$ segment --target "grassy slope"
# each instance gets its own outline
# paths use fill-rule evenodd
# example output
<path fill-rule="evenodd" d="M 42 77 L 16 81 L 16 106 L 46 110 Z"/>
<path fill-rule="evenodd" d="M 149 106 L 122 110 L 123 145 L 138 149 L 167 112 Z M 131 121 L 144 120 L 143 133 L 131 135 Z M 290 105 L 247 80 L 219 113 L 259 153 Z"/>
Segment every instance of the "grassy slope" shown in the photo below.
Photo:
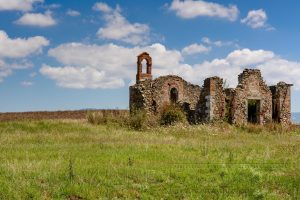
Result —
<path fill-rule="evenodd" d="M 300 134 L 296 132 L 284 134 L 271 134 L 265 133 L 257 134 L 249 133 L 245 130 L 226 125 L 218 127 L 214 126 L 195 126 L 184 129 L 179 127 L 174 128 L 160 128 L 144 132 L 137 132 L 111 126 L 93 126 L 83 122 L 42 121 L 40 122 L 22 122 L 0 123 L 0 199 L 65 199 L 69 197 L 82 197 L 86 199 L 113 198 L 129 198 L 156 199 L 160 198 L 169 199 L 265 199 L 295 199 L 300 198 Z"/>

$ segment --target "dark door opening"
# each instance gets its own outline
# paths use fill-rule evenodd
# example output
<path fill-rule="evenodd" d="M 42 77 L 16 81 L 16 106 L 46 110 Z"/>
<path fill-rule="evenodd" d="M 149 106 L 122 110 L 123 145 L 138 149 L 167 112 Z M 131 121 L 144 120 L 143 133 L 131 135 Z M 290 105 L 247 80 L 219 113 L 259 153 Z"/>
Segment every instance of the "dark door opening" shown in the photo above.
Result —
<path fill-rule="evenodd" d="M 176 103 L 178 100 L 178 92 L 176 88 L 172 88 L 170 91 L 170 99 L 171 103 Z"/>
<path fill-rule="evenodd" d="M 248 101 L 248 122 L 253 123 L 259 123 L 259 119 L 260 107 L 260 100 L 250 99 Z"/>

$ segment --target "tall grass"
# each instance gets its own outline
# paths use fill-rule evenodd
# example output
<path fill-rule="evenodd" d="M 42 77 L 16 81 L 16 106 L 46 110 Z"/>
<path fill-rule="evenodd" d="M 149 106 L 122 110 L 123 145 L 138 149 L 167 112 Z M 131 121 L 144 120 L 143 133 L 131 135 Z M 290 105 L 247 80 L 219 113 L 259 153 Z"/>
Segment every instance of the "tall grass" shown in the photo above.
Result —
<path fill-rule="evenodd" d="M 87 121 L 92 124 L 96 125 L 103 124 L 112 124 L 116 125 L 117 124 L 123 126 L 126 124 L 129 116 L 128 112 L 124 112 L 120 110 L 102 110 L 98 111 L 88 111 L 87 114 Z"/>
<path fill-rule="evenodd" d="M 87 117 L 87 121 L 92 124 L 95 125 L 110 125 L 115 126 L 126 127 L 130 129 L 142 131 L 148 128 L 155 127 L 158 125 L 158 121 L 157 117 L 147 115 L 145 111 L 136 109 L 138 110 L 132 110 L 131 114 L 127 113 L 114 111 L 104 112 L 102 111 L 98 112 L 92 111 L 94 112 L 88 112 Z"/>
<path fill-rule="evenodd" d="M 182 109 L 179 106 L 171 104 L 173 105 L 165 105 L 161 111 L 155 115 L 151 115 L 147 114 L 145 110 L 137 109 L 132 109 L 130 114 L 122 112 L 117 112 L 115 109 L 114 111 L 110 110 L 106 112 L 105 110 L 98 111 L 92 111 L 87 113 L 87 121 L 92 124 L 97 125 L 106 125 L 110 124 L 122 126 L 126 126 L 129 128 L 140 131 L 148 128 L 152 128 L 157 127 L 160 125 L 174 125 L 178 123 L 187 123 L 186 115 Z"/>
<path fill-rule="evenodd" d="M 225 123 L 178 127 L 158 127 L 137 132 L 128 128 L 108 123 L 95 126 L 89 123 L 80 121 L 47 121 L 29 121 L 0 123 L 0 199 L 169 199 L 300 199 L 300 130 L 295 128 L 287 131 L 283 135 L 275 130 L 271 132 L 263 126 L 256 132 L 250 127 L 236 127 Z"/>

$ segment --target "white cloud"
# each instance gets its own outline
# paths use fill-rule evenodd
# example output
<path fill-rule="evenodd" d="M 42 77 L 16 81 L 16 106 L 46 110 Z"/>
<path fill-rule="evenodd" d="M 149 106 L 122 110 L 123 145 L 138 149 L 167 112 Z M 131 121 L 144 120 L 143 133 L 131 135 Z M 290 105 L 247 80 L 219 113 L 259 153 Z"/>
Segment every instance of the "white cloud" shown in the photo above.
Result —
<path fill-rule="evenodd" d="M 207 47 L 201 44 L 193 43 L 195 44 L 192 44 L 183 48 L 182 50 L 182 54 L 186 55 L 190 55 L 197 54 L 206 53 L 210 52 L 211 48 L 209 47 Z"/>
<path fill-rule="evenodd" d="M 9 38 L 6 32 L 0 30 L 0 58 L 23 58 L 33 53 L 40 53 L 43 47 L 49 45 L 49 41 L 45 38 L 41 36 L 31 37 L 26 39 L 22 38 L 18 38 L 14 39 Z"/>
<path fill-rule="evenodd" d="M 230 62 L 231 64 L 243 67 L 250 65 L 253 65 L 269 61 L 275 57 L 274 53 L 270 51 L 260 50 L 255 50 L 253 51 L 249 49 L 244 49 L 240 50 L 236 50 L 232 52 L 227 56 L 226 60 Z"/>
<path fill-rule="evenodd" d="M 96 3 L 93 7 L 94 10 L 103 12 L 104 18 L 106 23 L 104 27 L 99 28 L 97 35 L 99 38 L 104 39 L 114 40 L 136 45 L 137 44 L 144 44 L 148 43 L 149 39 L 149 33 L 150 29 L 148 25 L 139 23 L 131 23 L 121 14 L 121 10 L 119 6 L 113 9 L 104 3 Z"/>
<path fill-rule="evenodd" d="M 275 29 L 266 23 L 268 18 L 266 12 L 262 9 L 258 9 L 260 10 L 253 10 L 249 11 L 247 17 L 243 19 L 241 19 L 241 23 L 245 24 L 254 29 L 261 28 L 265 28 L 269 30 Z"/>
<path fill-rule="evenodd" d="M 196 81 L 201 78 L 218 75 L 229 83 L 231 87 L 235 87 L 237 83 L 237 76 L 242 72 L 244 68 L 254 68 L 262 70 L 262 75 L 264 79 L 270 85 L 278 83 L 280 81 L 284 81 L 288 83 L 295 83 L 295 89 L 300 90 L 300 83 L 297 76 L 300 72 L 300 62 L 295 62 L 283 59 L 279 56 L 270 51 L 260 50 L 256 50 L 243 49 L 239 50 L 236 50 L 228 54 L 228 56 L 222 59 L 215 59 L 211 61 L 206 61 L 200 64 L 193 65 L 193 71 L 189 75 L 190 80 Z"/>
<path fill-rule="evenodd" d="M 83 67 L 81 68 L 68 66 L 64 67 L 52 67 L 45 65 L 40 69 L 41 73 L 56 81 L 58 86 L 69 88 L 75 88 L 79 89 L 88 88 L 115 88 L 124 86 L 124 81 L 119 78 L 110 77 L 106 75 L 105 71 L 101 71 L 96 69 L 92 67 Z"/>
<path fill-rule="evenodd" d="M 42 52 L 42 48 L 49 45 L 49 41 L 45 38 L 41 36 L 32 37 L 28 38 L 17 38 L 13 39 L 9 38 L 5 31 L 0 30 L 0 83 L 6 77 L 12 74 L 13 70 L 20 69 L 24 69 L 32 66 L 32 64 L 25 59 L 30 55 L 40 53 Z"/>
<path fill-rule="evenodd" d="M 51 26 L 56 25 L 57 22 L 55 20 L 52 16 L 52 13 L 49 11 L 48 11 L 44 13 L 46 14 L 36 13 L 26 13 L 20 18 L 16 21 L 15 22 L 16 24 L 30 26 L 47 27 Z"/>
<path fill-rule="evenodd" d="M 33 85 L 33 82 L 28 81 L 25 81 L 21 82 L 21 85 L 25 87 L 28 87 Z"/>
<path fill-rule="evenodd" d="M 199 16 L 215 17 L 220 18 L 226 19 L 230 21 L 234 21 L 238 18 L 239 12 L 238 8 L 234 5 L 229 5 L 228 7 L 215 3 L 208 2 L 201 0 L 173 0 L 173 1 L 169 9 L 176 12 L 176 15 L 182 18 L 187 19 L 195 18 Z"/>
<path fill-rule="evenodd" d="M 300 90 L 300 82 L 298 76 L 300 73 L 300 62 L 291 61 L 283 59 L 279 57 L 277 57 L 267 62 L 261 64 L 256 67 L 260 69 L 261 69 L 263 73 L 263 75 L 267 77 L 269 82 L 272 83 L 276 83 L 280 81 L 284 81 L 288 83 L 293 83 L 295 87 L 295 89 Z"/>
<path fill-rule="evenodd" d="M 210 61 L 204 61 L 198 64 L 191 65 L 184 63 L 183 55 L 180 51 L 167 49 L 164 45 L 156 43 L 152 45 L 140 47 L 126 47 L 113 44 L 99 45 L 87 45 L 79 43 L 63 44 L 53 49 L 49 50 L 48 54 L 56 59 L 60 64 L 58 67 L 45 65 L 41 68 L 40 72 L 44 75 L 55 81 L 60 87 L 75 88 L 114 88 L 123 87 L 126 82 L 134 82 L 136 71 L 136 56 L 145 51 L 149 52 L 153 60 L 153 73 L 154 77 L 171 74 L 179 75 L 191 82 L 202 85 L 205 78 L 212 76 L 219 76 L 227 81 L 231 87 L 235 87 L 237 83 L 237 76 L 242 72 L 244 68 L 257 68 L 262 70 L 262 74 L 265 80 L 270 84 L 275 84 L 280 81 L 284 81 L 290 83 L 294 83 L 296 89 L 300 89 L 300 83 L 297 76 L 300 72 L 300 62 L 295 62 L 283 59 L 271 51 L 243 49 L 233 51 L 223 58 L 217 58 Z"/>
<path fill-rule="evenodd" d="M 0 0 L 0 10 L 15 10 L 24 11 L 28 11 L 32 10 L 34 2 L 35 3 L 40 2 L 44 2 L 44 0 Z"/>
<path fill-rule="evenodd" d="M 76 17 L 81 15 L 80 12 L 75 10 L 69 9 L 66 13 L 67 15 L 72 17 Z"/>
<path fill-rule="evenodd" d="M 99 3 L 95 3 L 93 7 L 93 10 L 98 11 L 99 11 L 103 12 L 108 13 L 113 11 L 113 9 L 107 5 L 108 4 L 101 2 L 97 2 Z"/>
<path fill-rule="evenodd" d="M 162 44 L 154 44 L 150 46 L 129 48 L 112 44 L 102 45 L 86 45 L 79 43 L 70 43 L 61 45 L 56 48 L 49 50 L 49 56 L 53 57 L 63 65 L 58 67 L 53 67 L 45 65 L 40 72 L 44 75 L 56 81 L 59 86 L 73 88 L 113 88 L 122 87 L 125 81 L 134 80 L 136 72 L 136 56 L 143 51 L 149 52 L 153 58 L 155 67 L 154 70 L 154 75 L 158 76 L 160 74 L 169 74 L 172 70 L 177 69 L 178 64 L 183 58 L 180 52 L 175 50 L 167 50 Z M 94 72 L 95 76 L 91 76 Z"/>

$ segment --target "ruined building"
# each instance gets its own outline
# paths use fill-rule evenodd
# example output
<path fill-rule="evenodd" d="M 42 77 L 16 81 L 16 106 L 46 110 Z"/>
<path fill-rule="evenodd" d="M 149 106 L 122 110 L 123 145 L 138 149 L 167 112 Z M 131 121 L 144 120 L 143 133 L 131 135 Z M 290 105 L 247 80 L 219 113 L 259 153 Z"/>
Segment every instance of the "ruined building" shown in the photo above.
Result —
<path fill-rule="evenodd" d="M 238 77 L 238 84 L 236 88 L 224 88 L 222 79 L 218 77 L 212 77 L 205 79 L 202 86 L 195 85 L 188 82 L 178 76 L 172 75 L 162 76 L 152 80 L 152 60 L 149 54 L 145 52 L 137 56 L 137 67 L 136 84 L 130 87 L 130 109 L 143 109 L 149 114 L 158 114 L 164 105 L 174 103 L 179 105 L 185 110 L 189 117 L 190 123 L 197 123 L 208 122 L 214 120 L 224 120 L 234 124 L 241 124 L 252 123 L 263 124 L 274 121 L 286 125 L 291 123 L 291 85 L 280 81 L 277 85 L 271 86 L 267 86 L 262 77 L 260 70 L 256 69 L 245 69 Z M 146 60 L 146 73 L 143 72 L 142 60 Z"/>

